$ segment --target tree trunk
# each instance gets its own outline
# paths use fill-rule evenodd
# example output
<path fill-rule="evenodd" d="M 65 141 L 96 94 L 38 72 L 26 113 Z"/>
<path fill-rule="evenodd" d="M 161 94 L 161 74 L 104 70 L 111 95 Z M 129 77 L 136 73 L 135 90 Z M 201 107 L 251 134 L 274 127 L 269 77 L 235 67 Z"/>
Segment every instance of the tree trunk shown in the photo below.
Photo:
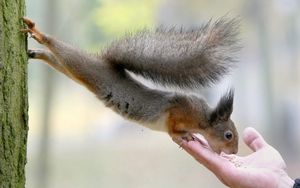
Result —
<path fill-rule="evenodd" d="M 25 9 L 25 4 L 24 0 L 0 0 L 0 188 L 18 188 L 25 187 L 25 175 L 26 153 L 26 149 L 28 126 L 27 127 L 28 117 L 27 112 L 28 108 L 27 93 L 27 66 L 26 43 L 26 36 L 19 31 L 24 25 L 21 19 L 24 15 Z"/>

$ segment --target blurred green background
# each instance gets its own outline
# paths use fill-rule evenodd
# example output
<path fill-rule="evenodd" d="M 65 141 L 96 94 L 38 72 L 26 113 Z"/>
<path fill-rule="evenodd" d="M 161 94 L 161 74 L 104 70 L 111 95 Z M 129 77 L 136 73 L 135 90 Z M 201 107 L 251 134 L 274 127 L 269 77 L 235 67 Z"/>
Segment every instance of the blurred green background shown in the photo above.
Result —
<path fill-rule="evenodd" d="M 213 106 L 228 88 L 233 86 L 236 90 L 233 118 L 241 135 L 245 127 L 252 126 L 261 132 L 269 143 L 277 148 L 287 162 L 289 175 L 293 178 L 300 177 L 300 61 L 299 57 L 300 17 L 300 3 L 296 0 L 213 0 L 105 0 L 27 0 L 27 16 L 33 19 L 41 30 L 89 52 L 98 52 L 111 41 L 129 32 L 133 32 L 141 28 L 163 25 L 191 27 L 200 25 L 209 19 L 223 16 L 232 17 L 239 16 L 241 20 L 241 43 L 243 48 L 239 54 L 239 66 L 232 74 L 215 86 L 195 92 L 202 93 Z M 153 131 L 125 120 L 108 109 L 87 90 L 39 61 L 30 60 L 29 69 L 29 128 L 27 178 L 27 188 L 80 188 L 84 187 L 141 188 L 224 187 L 212 174 L 175 145 L 167 134 Z M 240 139 L 240 156 L 251 152 Z M 31 39 L 29 43 L 30 48 L 41 47 Z"/>

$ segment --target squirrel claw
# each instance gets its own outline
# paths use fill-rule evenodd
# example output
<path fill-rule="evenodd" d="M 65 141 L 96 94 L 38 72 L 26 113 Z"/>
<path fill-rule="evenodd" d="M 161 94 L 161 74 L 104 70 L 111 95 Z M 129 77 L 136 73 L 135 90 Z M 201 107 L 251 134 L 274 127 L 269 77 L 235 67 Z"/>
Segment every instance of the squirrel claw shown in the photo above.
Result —
<path fill-rule="evenodd" d="M 28 18 L 26 17 L 24 17 L 22 18 L 24 23 L 28 26 L 29 29 L 31 29 L 35 27 L 35 23 Z"/>
<path fill-rule="evenodd" d="M 35 58 L 36 54 L 37 53 L 33 50 L 29 49 L 27 52 L 28 57 L 31 58 Z"/>
<path fill-rule="evenodd" d="M 195 136 L 188 132 L 184 132 L 186 133 L 176 134 L 171 135 L 173 141 L 177 143 L 179 146 L 179 148 L 182 148 L 183 141 L 189 142 L 190 141 L 194 141 L 196 140 Z"/>
<path fill-rule="evenodd" d="M 25 33 L 30 33 L 30 29 L 21 29 L 20 32 Z"/>
<path fill-rule="evenodd" d="M 188 141 L 186 142 L 193 141 L 195 140 L 195 138 L 191 133 L 188 132 L 184 133 L 181 137 L 182 139 Z"/>

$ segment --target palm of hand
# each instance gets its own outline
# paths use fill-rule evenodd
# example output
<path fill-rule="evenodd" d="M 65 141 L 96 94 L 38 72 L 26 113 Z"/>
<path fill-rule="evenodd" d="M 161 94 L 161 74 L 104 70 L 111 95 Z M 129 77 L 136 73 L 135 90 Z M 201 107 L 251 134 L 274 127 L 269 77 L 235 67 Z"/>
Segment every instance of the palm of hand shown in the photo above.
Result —
<path fill-rule="evenodd" d="M 224 167 L 228 172 L 223 173 L 222 177 L 223 183 L 231 187 L 243 187 L 256 188 L 260 187 L 265 188 L 265 187 L 272 188 L 278 187 L 278 180 L 282 177 L 286 176 L 285 168 L 285 164 L 281 156 L 276 150 L 269 146 L 264 146 L 266 147 L 260 149 L 253 153 L 245 157 L 241 157 L 234 155 L 227 155 L 219 156 L 225 159 L 224 163 Z"/>

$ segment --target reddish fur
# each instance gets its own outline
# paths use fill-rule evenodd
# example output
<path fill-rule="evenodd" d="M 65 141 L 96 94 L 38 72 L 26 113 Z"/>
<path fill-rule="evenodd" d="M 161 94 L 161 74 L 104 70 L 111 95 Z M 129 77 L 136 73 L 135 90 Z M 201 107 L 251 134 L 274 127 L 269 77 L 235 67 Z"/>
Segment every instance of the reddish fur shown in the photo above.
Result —
<path fill-rule="evenodd" d="M 196 118 L 192 116 L 193 114 L 187 112 L 182 109 L 182 108 L 177 107 L 169 110 L 169 115 L 167 120 L 167 124 L 168 132 L 169 133 L 171 137 L 180 137 L 184 135 L 185 134 L 193 132 L 198 132 L 200 128 L 199 123 Z"/>

